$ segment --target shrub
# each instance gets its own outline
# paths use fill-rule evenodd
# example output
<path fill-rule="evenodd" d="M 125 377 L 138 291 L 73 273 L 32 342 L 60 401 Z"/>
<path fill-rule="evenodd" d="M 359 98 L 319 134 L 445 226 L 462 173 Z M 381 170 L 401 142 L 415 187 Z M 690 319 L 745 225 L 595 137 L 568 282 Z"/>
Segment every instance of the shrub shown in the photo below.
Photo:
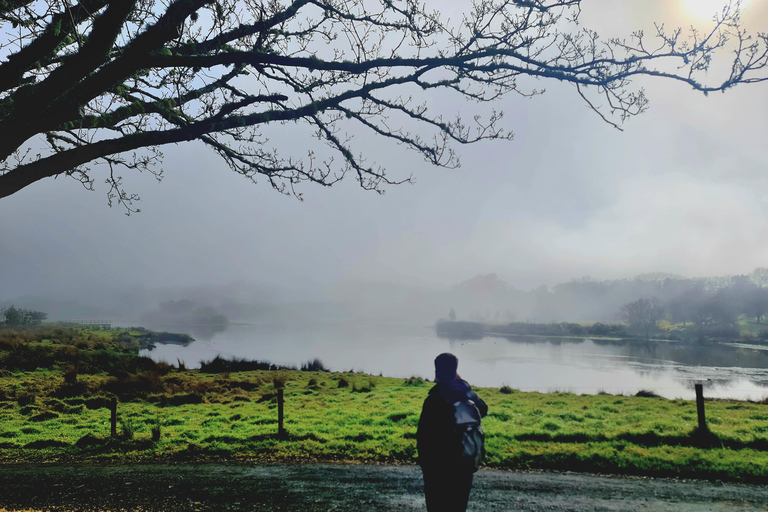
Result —
<path fill-rule="evenodd" d="M 597 322 L 586 329 L 589 334 L 597 336 L 608 336 L 623 337 L 627 335 L 625 326 L 621 324 L 606 324 L 601 322 Z"/>
<path fill-rule="evenodd" d="M 159 417 L 156 417 L 154 421 L 151 424 L 150 431 L 151 429 L 151 440 L 156 443 L 160 440 L 161 436 L 161 423 Z"/>
<path fill-rule="evenodd" d="M 63 441 L 57 440 L 49 440 L 39 440 L 28 443 L 23 447 L 26 449 L 35 449 L 58 448 L 64 448 L 69 446 L 69 443 Z"/>
<path fill-rule="evenodd" d="M 354 392 L 367 393 L 372 391 L 376 386 L 375 382 L 371 377 L 364 383 L 360 384 L 359 385 L 357 381 L 353 381 L 351 390 Z"/>
<path fill-rule="evenodd" d="M 582 335 L 586 332 L 583 326 L 579 324 L 573 323 L 563 323 L 562 325 L 567 332 L 572 335 Z"/>
<path fill-rule="evenodd" d="M 257 403 L 270 402 L 274 402 L 276 399 L 276 395 L 272 393 L 265 393 L 255 402 Z"/>
<path fill-rule="evenodd" d="M 266 370 L 270 371 L 283 370 L 293 370 L 295 367 L 282 366 L 273 364 L 267 361 L 251 360 L 233 357 L 230 359 L 225 359 L 218 355 L 210 361 L 200 360 L 200 371 L 204 373 L 243 372 L 242 371 Z"/>
<path fill-rule="evenodd" d="M 407 379 L 405 379 L 404 384 L 404 385 L 409 386 L 420 386 L 424 385 L 424 380 L 420 377 L 414 376 L 412 376 Z"/>
<path fill-rule="evenodd" d="M 66 382 L 53 391 L 53 395 L 60 398 L 70 398 L 75 397 L 84 396 L 88 394 L 88 389 L 84 382 L 66 383 Z"/>
<path fill-rule="evenodd" d="M 24 392 L 19 394 L 18 393 L 16 400 L 19 406 L 25 406 L 36 402 L 36 397 L 33 393 Z"/>
<path fill-rule="evenodd" d="M 239 381 L 231 381 L 227 384 L 230 389 L 236 390 L 251 391 L 259 388 L 261 386 L 261 382 Z"/>
<path fill-rule="evenodd" d="M 319 358 L 314 358 L 301 365 L 301 371 L 319 371 L 328 372 L 329 370 Z"/>
<path fill-rule="evenodd" d="M 345 388 L 349 387 L 349 382 L 343 377 L 341 377 L 338 382 L 338 388 Z"/>
<path fill-rule="evenodd" d="M 500 388 L 500 392 L 503 394 L 510 394 L 514 393 L 515 390 L 509 386 L 508 385 L 504 385 Z"/>
<path fill-rule="evenodd" d="M 373 440 L 374 438 L 371 434 L 365 433 L 359 433 L 361 434 L 353 435 L 355 436 L 349 435 L 345 436 L 345 439 L 356 443 L 362 443 L 366 441 Z"/>
<path fill-rule="evenodd" d="M 103 389 L 108 392 L 116 395 L 123 400 L 129 400 L 138 397 L 143 397 L 151 393 L 159 393 L 164 391 L 164 385 L 162 379 L 156 374 L 141 373 L 143 374 L 129 375 L 122 379 L 114 377 L 110 379 L 103 385 Z"/>
<path fill-rule="evenodd" d="M 653 398 L 662 398 L 662 397 L 653 391 L 649 390 L 639 390 L 635 395 L 636 397 Z"/>
<path fill-rule="evenodd" d="M 0 351 L 6 351 L 15 349 L 24 339 L 17 335 L 13 331 L 2 329 L 0 332 Z"/>
<path fill-rule="evenodd" d="M 45 407 L 57 412 L 61 413 L 66 411 L 69 406 L 63 402 L 57 399 L 49 399 L 44 402 Z"/>
<path fill-rule="evenodd" d="M 186 405 L 191 404 L 198 404 L 203 402 L 203 397 L 201 394 L 192 393 L 188 394 L 181 394 L 173 395 L 167 398 L 167 405 L 174 406 Z"/>
<path fill-rule="evenodd" d="M 111 404 L 111 399 L 106 397 L 100 396 L 99 397 L 95 397 L 85 400 L 84 404 L 86 408 L 90 410 L 94 410 L 102 408 L 109 408 Z"/>
<path fill-rule="evenodd" d="M 740 333 L 735 327 L 731 326 L 717 326 L 707 330 L 706 335 L 710 338 L 730 340 L 740 339 Z"/>
<path fill-rule="evenodd" d="M 78 372 L 78 366 L 70 366 L 64 374 L 64 380 L 66 384 L 72 385 L 77 382 Z"/>
<path fill-rule="evenodd" d="M 90 447 L 97 446 L 105 444 L 107 440 L 94 435 L 89 433 L 79 439 L 75 444 L 78 447 Z"/>
<path fill-rule="evenodd" d="M 134 436 L 135 432 L 135 427 L 131 418 L 120 416 L 120 427 L 121 425 L 120 438 L 123 440 L 132 440 Z"/>
<path fill-rule="evenodd" d="M 160 362 L 156 363 L 156 372 L 163 376 L 167 375 L 168 374 L 172 371 L 172 366 L 169 364 L 165 362 Z"/>
<path fill-rule="evenodd" d="M 43 412 L 39 414 L 35 415 L 30 418 L 30 421 L 39 422 L 46 421 L 52 419 L 58 418 L 59 414 L 49 411 L 47 412 Z"/>

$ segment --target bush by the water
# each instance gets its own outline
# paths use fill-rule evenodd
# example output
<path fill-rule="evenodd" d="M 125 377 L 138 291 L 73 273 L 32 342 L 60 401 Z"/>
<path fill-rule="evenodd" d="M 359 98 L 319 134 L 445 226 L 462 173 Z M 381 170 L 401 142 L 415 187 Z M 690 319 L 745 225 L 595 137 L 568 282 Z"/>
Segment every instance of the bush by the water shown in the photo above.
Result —
<path fill-rule="evenodd" d="M 200 371 L 204 373 L 244 372 L 243 371 L 265 370 L 269 371 L 282 370 L 294 370 L 295 367 L 274 364 L 268 361 L 254 360 L 243 358 L 232 357 L 228 359 L 223 358 L 217 355 L 214 359 L 206 361 L 204 360 L 200 361 Z"/>

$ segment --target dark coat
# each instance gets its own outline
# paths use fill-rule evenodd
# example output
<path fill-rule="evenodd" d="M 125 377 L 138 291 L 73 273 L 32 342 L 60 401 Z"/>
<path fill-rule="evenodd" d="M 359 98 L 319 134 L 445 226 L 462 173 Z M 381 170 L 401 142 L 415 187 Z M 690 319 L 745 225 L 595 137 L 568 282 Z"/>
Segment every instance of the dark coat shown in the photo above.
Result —
<path fill-rule="evenodd" d="M 416 436 L 417 440 L 418 461 L 422 468 L 433 467 L 443 467 L 456 463 L 454 452 L 457 448 L 458 441 L 453 428 L 453 417 L 452 404 L 460 400 L 471 399 L 475 404 L 483 418 L 487 413 L 488 409 L 484 401 L 477 396 L 466 381 L 457 378 L 450 381 L 436 384 L 429 392 L 424 402 Z"/>

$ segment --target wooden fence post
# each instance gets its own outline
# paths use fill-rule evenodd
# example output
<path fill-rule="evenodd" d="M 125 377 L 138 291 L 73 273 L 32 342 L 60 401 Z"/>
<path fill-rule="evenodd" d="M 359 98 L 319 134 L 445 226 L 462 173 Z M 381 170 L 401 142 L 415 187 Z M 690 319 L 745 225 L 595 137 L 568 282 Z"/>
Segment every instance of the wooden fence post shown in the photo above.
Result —
<path fill-rule="evenodd" d="M 705 413 L 703 391 L 703 383 L 695 383 L 696 401 L 698 417 L 698 432 L 701 433 L 707 432 L 707 426 L 706 422 Z"/>
<path fill-rule="evenodd" d="M 284 422 L 284 392 L 283 388 L 279 388 L 277 391 L 278 418 L 278 435 L 281 436 L 285 435 Z"/>
<path fill-rule="evenodd" d="M 116 439 L 117 435 L 117 397 L 113 396 L 111 400 L 110 408 L 111 412 L 111 437 Z"/>

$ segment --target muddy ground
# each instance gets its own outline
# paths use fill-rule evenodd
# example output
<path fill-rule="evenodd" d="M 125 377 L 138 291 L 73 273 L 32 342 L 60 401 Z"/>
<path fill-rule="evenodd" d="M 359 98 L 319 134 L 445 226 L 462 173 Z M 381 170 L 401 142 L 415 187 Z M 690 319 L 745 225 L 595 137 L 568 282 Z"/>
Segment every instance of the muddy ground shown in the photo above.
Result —
<path fill-rule="evenodd" d="M 257 464 L 102 465 L 70 466 L 52 465 L 0 465 L 0 507 L 15 510 L 26 508 L 61 511 L 87 510 L 134 511 L 350 511 L 425 511 L 420 470 L 414 466 L 335 465 L 317 464 Z M 610 477 L 564 473 L 528 473 L 482 470 L 476 475 L 469 511 L 739 511 L 768 510 L 768 487 L 748 485 L 662 479 Z"/>

